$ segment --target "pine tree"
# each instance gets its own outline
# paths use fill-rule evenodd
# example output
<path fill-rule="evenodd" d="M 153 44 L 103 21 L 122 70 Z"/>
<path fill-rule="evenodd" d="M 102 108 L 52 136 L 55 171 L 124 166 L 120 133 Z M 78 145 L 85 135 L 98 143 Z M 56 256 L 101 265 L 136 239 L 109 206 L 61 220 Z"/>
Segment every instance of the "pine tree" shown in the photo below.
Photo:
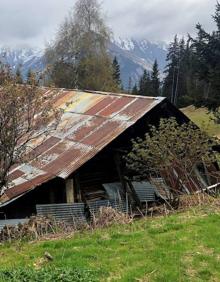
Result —
<path fill-rule="evenodd" d="M 133 78 L 129 77 L 128 84 L 128 91 L 126 92 L 131 93 L 132 91 L 132 87 L 133 89 L 132 83 L 132 79 Z"/>
<path fill-rule="evenodd" d="M 193 46 L 196 58 L 196 71 L 199 77 L 200 83 L 203 83 L 203 96 L 200 97 L 200 104 L 207 107 L 214 112 L 218 112 L 218 108 L 220 107 L 220 100 L 219 96 L 220 90 L 220 4 L 217 2 L 215 15 L 213 17 L 217 27 L 217 31 L 214 31 L 210 34 L 205 31 L 199 23 L 196 27 L 197 31 L 197 38 L 193 40 Z"/>
<path fill-rule="evenodd" d="M 31 84 L 31 81 L 33 74 L 31 69 L 28 69 L 27 76 L 27 81 L 26 79 L 27 83 L 27 84 Z"/>
<path fill-rule="evenodd" d="M 141 78 L 140 77 L 139 86 L 139 95 L 146 96 L 152 96 L 152 90 L 151 77 L 149 73 L 145 69 Z"/>
<path fill-rule="evenodd" d="M 166 68 L 164 72 L 166 76 L 164 80 L 163 91 L 163 95 L 169 98 L 171 102 L 174 102 L 175 97 L 174 97 L 178 80 L 179 54 L 179 41 L 177 35 L 174 37 L 174 41 L 170 44 L 170 46 L 168 50 L 167 59 L 166 57 L 167 64 Z"/>
<path fill-rule="evenodd" d="M 151 77 L 151 85 L 152 95 L 150 96 L 156 96 L 156 97 L 160 95 L 160 85 L 159 72 L 157 60 L 155 60 L 155 63 L 154 61 Z"/>
<path fill-rule="evenodd" d="M 118 62 L 117 57 L 115 56 L 112 64 L 113 72 L 113 78 L 117 85 L 119 89 L 121 88 L 121 84 L 120 71 L 120 66 Z"/>
<path fill-rule="evenodd" d="M 169 98 L 176 106 L 183 107 L 192 104 L 199 106 L 205 106 L 216 115 L 220 106 L 220 100 L 219 96 L 220 90 L 220 16 L 220 4 L 217 2 L 215 15 L 213 17 L 217 27 L 217 30 L 210 33 L 206 32 L 200 24 L 196 24 L 197 34 L 196 39 L 189 36 L 187 42 L 183 39 L 179 40 L 177 36 L 175 36 L 174 40 L 170 45 L 167 57 L 167 65 L 165 71 L 165 78 L 163 84 L 163 95 Z"/>
<path fill-rule="evenodd" d="M 220 31 L 220 3 L 217 1 L 216 7 L 215 14 L 213 17 L 214 20 L 217 26 L 217 29 L 216 33 L 218 33 L 217 36 L 219 35 Z"/>
<path fill-rule="evenodd" d="M 132 90 L 132 94 L 134 95 L 138 95 L 139 92 L 136 82 Z"/>

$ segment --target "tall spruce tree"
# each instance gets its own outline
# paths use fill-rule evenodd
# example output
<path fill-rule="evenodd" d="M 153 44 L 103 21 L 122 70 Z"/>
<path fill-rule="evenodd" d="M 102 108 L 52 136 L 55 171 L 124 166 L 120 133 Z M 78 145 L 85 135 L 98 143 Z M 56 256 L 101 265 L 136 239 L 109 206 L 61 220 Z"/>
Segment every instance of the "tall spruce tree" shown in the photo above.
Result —
<path fill-rule="evenodd" d="M 142 77 L 140 78 L 139 85 L 139 95 L 146 96 L 152 96 L 152 89 L 151 78 L 150 73 L 145 70 L 144 71 Z"/>
<path fill-rule="evenodd" d="M 151 87 L 152 95 L 150 96 L 156 96 L 156 97 L 160 95 L 160 85 L 159 72 L 157 60 L 154 61 L 152 72 L 151 75 Z"/>
<path fill-rule="evenodd" d="M 123 88 L 121 86 L 120 68 L 120 65 L 119 64 L 116 55 L 113 60 L 112 66 L 113 70 L 113 78 L 115 82 L 119 89 Z"/>
<path fill-rule="evenodd" d="M 128 81 L 128 85 L 127 92 L 130 93 L 132 92 L 133 86 L 133 82 L 131 77 L 129 77 Z"/>
<path fill-rule="evenodd" d="M 177 106 L 181 107 L 193 104 L 197 106 L 204 106 L 213 112 L 215 116 L 219 114 L 219 121 L 220 119 L 219 109 L 220 105 L 220 99 L 219 95 L 220 91 L 220 5 L 217 1 L 215 16 L 214 14 L 213 18 L 218 29 L 210 33 L 206 32 L 200 24 L 196 25 L 197 33 L 196 39 L 188 36 L 188 40 L 180 39 L 180 41 L 176 35 L 168 50 L 167 61 L 167 65 L 165 71 L 165 78 L 163 84 L 163 95 L 169 98 Z"/>
<path fill-rule="evenodd" d="M 205 31 L 199 23 L 196 27 L 197 31 L 197 37 L 193 41 L 193 46 L 196 57 L 196 70 L 198 74 L 199 79 L 203 84 L 203 94 L 201 97 L 200 103 L 207 107 L 214 112 L 218 112 L 220 105 L 220 99 L 219 95 L 220 91 L 220 5 L 217 1 L 215 14 L 213 17 L 217 27 L 217 30 L 212 32 L 211 34 Z"/>
<path fill-rule="evenodd" d="M 132 94 L 134 95 L 138 95 L 139 92 L 136 82 L 132 90 Z"/>
<path fill-rule="evenodd" d="M 180 41 L 176 35 L 173 42 L 172 42 L 168 51 L 167 60 L 168 63 L 165 70 L 165 76 L 163 88 L 163 94 L 170 99 L 171 102 L 177 106 L 183 106 L 189 95 L 188 90 L 189 83 L 188 80 L 190 79 L 189 74 L 190 65 L 189 64 L 189 56 L 190 52 L 188 42 L 186 45 L 184 37 Z"/>
<path fill-rule="evenodd" d="M 174 103 L 175 97 L 175 93 L 178 81 L 179 61 L 179 41 L 177 35 L 176 35 L 173 42 L 171 42 L 168 51 L 166 60 L 167 64 L 166 68 L 164 72 L 166 76 L 164 80 L 163 91 L 164 96 L 169 97 L 170 101 Z"/>

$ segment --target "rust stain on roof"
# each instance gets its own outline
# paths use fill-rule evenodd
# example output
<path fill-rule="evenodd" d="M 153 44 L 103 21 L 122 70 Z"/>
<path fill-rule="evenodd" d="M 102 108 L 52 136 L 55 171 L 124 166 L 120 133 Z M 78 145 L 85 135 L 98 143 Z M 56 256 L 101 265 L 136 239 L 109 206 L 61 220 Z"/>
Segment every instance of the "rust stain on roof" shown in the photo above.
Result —
<path fill-rule="evenodd" d="M 144 97 L 122 94 L 95 92 L 89 92 L 73 91 L 61 89 L 55 89 L 42 88 L 42 95 L 47 96 L 53 94 L 53 105 L 57 108 L 63 109 L 63 113 L 61 121 L 56 131 L 52 133 L 44 139 L 40 138 L 34 141 L 32 145 L 36 158 L 28 164 L 15 165 L 11 170 L 9 177 L 11 181 L 9 190 L 8 188 L 0 199 L 0 203 L 5 203 L 22 194 L 27 192 L 44 183 L 56 177 L 67 178 L 76 170 L 95 155 L 118 136 L 163 100 L 163 98 Z"/>
<path fill-rule="evenodd" d="M 113 102 L 118 100 L 118 98 L 113 96 L 114 97 L 110 96 L 106 96 L 108 97 L 104 97 L 103 100 L 102 100 L 95 105 L 87 111 L 86 110 L 85 114 L 92 115 L 98 115 L 96 114 L 105 108 L 113 103 Z"/>
<path fill-rule="evenodd" d="M 118 112 L 123 108 L 129 104 L 134 101 L 134 99 L 130 97 L 119 97 L 121 98 L 114 101 L 114 102 L 109 105 L 97 114 L 101 116 L 110 117 L 112 115 L 116 114 Z"/>
<path fill-rule="evenodd" d="M 85 121 L 81 126 L 71 133 L 68 137 L 71 141 L 72 140 L 79 142 L 84 138 L 89 135 L 91 134 L 98 128 L 106 121 L 106 118 L 98 117 L 91 117 L 91 118 Z"/>
<path fill-rule="evenodd" d="M 119 131 L 121 126 L 120 123 L 118 121 L 114 121 L 108 120 L 108 121 L 104 123 L 90 134 L 83 139 L 82 140 L 83 143 L 90 146 L 97 147 L 103 143 L 107 142 L 104 140 L 112 138 L 110 137 L 112 136 L 117 136 L 117 134 L 115 133 L 119 128 Z"/>

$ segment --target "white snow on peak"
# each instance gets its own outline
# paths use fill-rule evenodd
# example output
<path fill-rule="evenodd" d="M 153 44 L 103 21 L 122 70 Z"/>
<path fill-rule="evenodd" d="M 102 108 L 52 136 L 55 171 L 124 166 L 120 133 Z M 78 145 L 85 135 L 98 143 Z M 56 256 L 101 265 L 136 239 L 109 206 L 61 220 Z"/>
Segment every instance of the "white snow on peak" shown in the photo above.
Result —
<path fill-rule="evenodd" d="M 124 50 L 130 51 L 134 49 L 135 45 L 134 47 L 134 43 L 132 39 L 117 37 L 119 38 L 115 38 L 114 41 L 114 43 L 119 47 Z"/>

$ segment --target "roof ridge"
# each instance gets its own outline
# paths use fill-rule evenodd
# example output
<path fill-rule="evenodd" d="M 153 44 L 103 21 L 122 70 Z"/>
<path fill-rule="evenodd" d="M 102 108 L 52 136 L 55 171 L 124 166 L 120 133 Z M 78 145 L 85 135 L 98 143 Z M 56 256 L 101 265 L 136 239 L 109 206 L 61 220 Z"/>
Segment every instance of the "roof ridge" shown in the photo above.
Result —
<path fill-rule="evenodd" d="M 157 96 L 156 97 L 150 96 L 137 95 L 126 93 L 121 93 L 101 91 L 90 90 L 76 89 L 61 88 L 55 87 L 48 87 L 42 86 L 39 88 L 44 89 L 52 90 L 63 91 L 72 91 L 84 93 L 91 93 L 103 95 L 109 95 L 123 97 L 125 97 L 140 98 L 145 99 L 162 100 L 166 98 L 167 97 Z"/>

